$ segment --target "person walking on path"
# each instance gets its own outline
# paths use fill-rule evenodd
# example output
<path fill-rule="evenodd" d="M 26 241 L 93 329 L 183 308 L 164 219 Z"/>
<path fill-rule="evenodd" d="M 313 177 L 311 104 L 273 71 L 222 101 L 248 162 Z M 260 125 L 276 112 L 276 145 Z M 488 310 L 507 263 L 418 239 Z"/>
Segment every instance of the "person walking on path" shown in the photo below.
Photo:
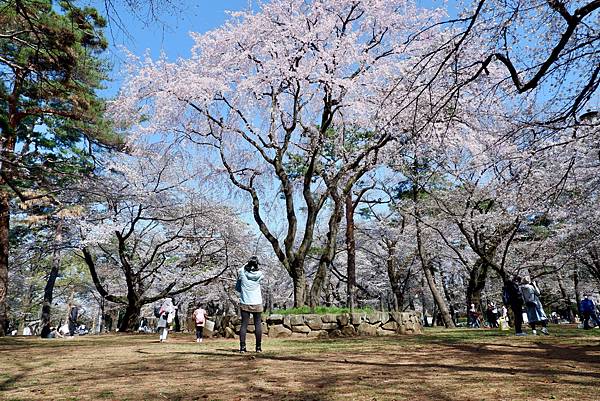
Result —
<path fill-rule="evenodd" d="M 541 332 L 545 335 L 549 335 L 547 327 L 548 319 L 544 311 L 539 297 L 541 292 L 535 282 L 530 282 L 529 278 L 523 278 L 521 287 L 520 287 L 523 299 L 524 300 L 528 319 L 533 334 L 537 336 L 536 326 L 541 325 L 542 327 Z"/>
<path fill-rule="evenodd" d="M 207 311 L 199 305 L 197 309 L 193 313 L 192 317 L 193 317 L 195 323 L 196 335 L 196 342 L 203 342 L 203 331 L 206 320 L 208 316 Z"/>
<path fill-rule="evenodd" d="M 512 279 L 508 279 L 504 282 L 503 293 L 503 303 L 507 306 L 509 306 L 513 313 L 514 319 L 515 335 L 520 336 L 527 335 L 522 331 L 523 315 L 523 298 L 519 286 L 521 281 L 520 277 L 516 276 Z"/>
<path fill-rule="evenodd" d="M 263 304 L 261 290 L 261 282 L 264 276 L 259 269 L 259 263 L 257 257 L 253 256 L 248 261 L 244 267 L 240 268 L 236 284 L 236 289 L 240 294 L 240 306 L 242 322 L 240 332 L 240 353 L 246 352 L 246 337 L 250 314 L 252 314 L 255 329 L 256 345 L 256 352 L 262 352 L 261 343 L 262 338 L 261 315 L 263 311 Z"/>
<path fill-rule="evenodd" d="M 171 298 L 166 298 L 161 307 L 159 313 L 158 327 L 160 335 L 159 338 L 160 342 L 166 341 L 168 333 L 169 327 L 174 318 L 176 309 L 172 302 Z"/>
<path fill-rule="evenodd" d="M 596 311 L 596 306 L 591 298 L 589 294 L 585 294 L 583 299 L 580 304 L 580 309 L 583 319 L 584 329 L 591 329 L 589 323 L 591 317 L 597 327 L 600 327 L 600 322 L 597 316 Z"/>

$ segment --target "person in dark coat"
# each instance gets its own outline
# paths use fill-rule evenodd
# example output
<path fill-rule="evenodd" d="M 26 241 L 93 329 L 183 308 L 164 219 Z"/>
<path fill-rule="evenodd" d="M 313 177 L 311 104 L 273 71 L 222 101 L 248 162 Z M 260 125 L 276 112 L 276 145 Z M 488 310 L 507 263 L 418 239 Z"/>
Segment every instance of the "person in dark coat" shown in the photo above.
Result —
<path fill-rule="evenodd" d="M 596 307 L 593 301 L 589 296 L 589 294 L 585 294 L 583 299 L 580 304 L 580 310 L 582 314 L 583 319 L 584 329 L 591 329 L 589 322 L 591 318 L 597 326 L 600 327 L 600 322 L 597 316 L 596 311 Z"/>
<path fill-rule="evenodd" d="M 78 324 L 77 325 L 79 311 L 77 305 L 74 305 L 70 308 L 68 321 L 69 333 L 69 337 L 73 337 L 77 328 Z"/>
<path fill-rule="evenodd" d="M 512 310 L 514 317 L 515 334 L 518 336 L 522 336 L 527 335 L 522 331 L 523 315 L 523 300 L 519 285 L 522 279 L 518 276 L 513 277 L 515 278 L 508 279 L 504 282 L 503 293 L 503 303 Z"/>

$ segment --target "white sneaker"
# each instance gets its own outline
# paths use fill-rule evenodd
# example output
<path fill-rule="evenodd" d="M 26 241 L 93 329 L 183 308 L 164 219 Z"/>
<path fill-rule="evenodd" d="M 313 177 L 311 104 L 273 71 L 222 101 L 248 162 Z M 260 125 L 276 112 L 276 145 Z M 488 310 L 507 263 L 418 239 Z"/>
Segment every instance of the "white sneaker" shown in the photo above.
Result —
<path fill-rule="evenodd" d="M 544 327 L 544 328 L 541 329 L 541 332 L 545 335 L 549 335 L 548 329 Z"/>
<path fill-rule="evenodd" d="M 537 331 L 536 330 L 532 330 L 532 334 L 535 335 L 537 335 Z"/>
<path fill-rule="evenodd" d="M 197 340 L 199 341 L 197 342 L 201 342 L 204 340 L 201 338 Z"/>

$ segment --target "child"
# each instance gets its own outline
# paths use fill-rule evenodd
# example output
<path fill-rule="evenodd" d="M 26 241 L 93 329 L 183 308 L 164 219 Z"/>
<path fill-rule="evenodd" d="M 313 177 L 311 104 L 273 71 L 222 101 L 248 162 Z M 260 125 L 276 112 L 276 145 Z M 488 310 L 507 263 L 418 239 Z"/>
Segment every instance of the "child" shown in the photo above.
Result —
<path fill-rule="evenodd" d="M 207 316 L 207 312 L 198 304 L 198 308 L 194 311 L 192 316 L 195 322 L 196 332 L 196 342 L 202 342 L 203 331 Z"/>

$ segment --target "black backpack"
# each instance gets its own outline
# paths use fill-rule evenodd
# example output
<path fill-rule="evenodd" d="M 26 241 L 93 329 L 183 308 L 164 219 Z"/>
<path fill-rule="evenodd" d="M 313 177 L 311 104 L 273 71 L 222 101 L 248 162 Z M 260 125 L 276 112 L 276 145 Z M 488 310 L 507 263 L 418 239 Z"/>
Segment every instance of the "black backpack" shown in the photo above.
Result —
<path fill-rule="evenodd" d="M 155 305 L 154 308 L 153 312 L 155 317 L 158 318 L 160 318 L 160 310 L 161 308 L 157 305 Z"/>

